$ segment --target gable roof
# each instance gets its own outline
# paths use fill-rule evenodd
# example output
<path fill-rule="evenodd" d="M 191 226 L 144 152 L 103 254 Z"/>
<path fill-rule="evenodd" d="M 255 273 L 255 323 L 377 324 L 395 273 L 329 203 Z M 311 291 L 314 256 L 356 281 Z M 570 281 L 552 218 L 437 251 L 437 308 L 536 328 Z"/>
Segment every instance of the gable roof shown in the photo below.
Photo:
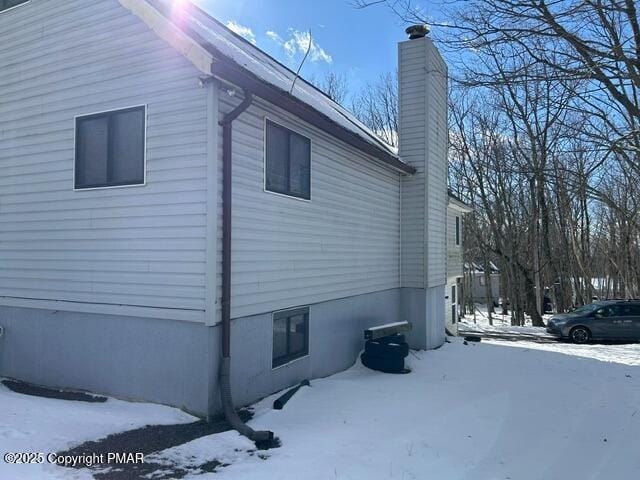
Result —
<path fill-rule="evenodd" d="M 318 89 L 264 52 L 232 31 L 201 9 L 187 1 L 176 4 L 170 0 L 119 0 L 122 5 L 139 17 L 160 36 L 169 42 L 191 61 L 203 73 L 221 78 L 249 91 L 253 94 L 281 107 L 320 129 L 387 164 L 393 168 L 405 173 L 415 173 L 415 168 L 401 161 L 395 149 L 384 142 L 349 111 L 331 99 Z"/>
<path fill-rule="evenodd" d="M 448 205 L 464 213 L 469 213 L 473 211 L 473 207 L 464 201 L 459 197 L 453 193 L 451 189 L 448 189 Z"/>

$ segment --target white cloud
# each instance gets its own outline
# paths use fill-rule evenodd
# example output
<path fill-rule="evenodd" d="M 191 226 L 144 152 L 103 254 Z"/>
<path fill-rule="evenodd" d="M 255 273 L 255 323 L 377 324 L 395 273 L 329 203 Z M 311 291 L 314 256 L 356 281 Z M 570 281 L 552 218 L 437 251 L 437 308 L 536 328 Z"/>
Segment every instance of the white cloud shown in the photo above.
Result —
<path fill-rule="evenodd" d="M 250 27 L 244 26 L 240 24 L 233 20 L 229 20 L 226 24 L 227 28 L 228 28 L 237 34 L 243 37 L 253 44 L 256 45 L 256 39 L 255 35 Z"/>
<path fill-rule="evenodd" d="M 309 48 L 310 42 L 309 59 L 313 62 L 324 62 L 329 64 L 333 61 L 332 56 L 323 49 L 308 32 L 301 31 L 290 28 L 288 31 L 288 37 L 286 41 L 277 33 L 273 31 L 267 31 L 266 35 L 272 40 L 283 47 L 286 55 L 291 59 L 297 56 L 304 56 Z"/>
<path fill-rule="evenodd" d="M 283 40 L 277 32 L 269 30 L 269 31 L 266 32 L 266 36 L 275 42 L 279 44 L 283 44 L 284 42 Z"/>

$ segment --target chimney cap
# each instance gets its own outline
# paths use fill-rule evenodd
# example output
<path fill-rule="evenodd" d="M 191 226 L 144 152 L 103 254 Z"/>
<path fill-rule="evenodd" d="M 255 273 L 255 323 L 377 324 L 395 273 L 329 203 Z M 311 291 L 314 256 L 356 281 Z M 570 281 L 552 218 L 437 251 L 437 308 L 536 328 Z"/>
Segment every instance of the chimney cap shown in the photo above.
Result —
<path fill-rule="evenodd" d="M 425 37 L 430 31 L 429 25 L 423 24 L 415 24 L 417 25 L 412 25 L 406 28 L 405 31 L 409 36 L 410 41 L 411 40 Z"/>

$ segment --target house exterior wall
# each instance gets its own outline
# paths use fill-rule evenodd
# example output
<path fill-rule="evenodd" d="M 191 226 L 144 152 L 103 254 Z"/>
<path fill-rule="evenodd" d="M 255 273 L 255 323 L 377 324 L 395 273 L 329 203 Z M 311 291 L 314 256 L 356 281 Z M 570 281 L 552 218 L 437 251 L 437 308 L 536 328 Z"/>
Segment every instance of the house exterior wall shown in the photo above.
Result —
<path fill-rule="evenodd" d="M 400 175 L 356 150 L 276 107 L 256 98 L 251 106 L 233 122 L 233 180 L 232 281 L 231 318 L 251 316 L 280 309 L 397 288 L 400 282 Z M 265 118 L 311 138 L 311 201 L 306 201 L 266 191 L 264 185 Z M 220 90 L 220 116 L 229 111 L 241 101 Z M 221 178 L 222 158 L 220 149 L 219 160 Z M 222 272 L 218 263 L 218 276 Z"/>
<path fill-rule="evenodd" d="M 221 327 L 192 322 L 137 317 L 0 306 L 0 324 L 6 331 L 0 339 L 0 376 L 57 388 L 80 389 L 130 400 L 149 401 L 175 406 L 197 415 L 218 414 L 221 409 L 218 376 L 220 357 Z M 310 349 L 309 355 L 275 369 L 271 368 L 272 346 L 272 317 L 270 313 L 234 319 L 232 323 L 232 393 L 236 406 L 248 405 L 268 395 L 303 380 L 331 375 L 353 365 L 362 347 L 364 329 L 387 321 L 398 314 L 401 290 L 392 289 L 309 305 Z"/>
<path fill-rule="evenodd" d="M 484 273 L 480 272 L 472 273 L 472 279 L 471 292 L 474 303 L 486 303 L 487 288 L 484 283 Z M 494 302 L 498 303 L 500 296 L 500 273 L 491 273 L 490 277 L 492 298 Z"/>
<path fill-rule="evenodd" d="M 35 0 L 0 14 L 0 208 L 0 305 L 7 305 L 174 318 L 203 321 L 205 305 L 206 163 L 206 90 L 199 86 L 197 69 L 115 0 L 58 2 L 51 0 Z M 145 186 L 73 191 L 75 116 L 136 105 L 147 105 L 147 170 Z"/>
<path fill-rule="evenodd" d="M 445 304 L 444 308 L 446 321 L 447 330 L 452 334 L 456 335 L 458 331 L 459 311 L 458 305 L 461 292 L 457 281 L 463 277 L 463 223 L 462 221 L 463 213 L 448 205 L 447 210 L 446 238 L 447 250 L 447 284 L 445 288 Z M 459 229 L 460 244 L 456 246 L 456 217 L 459 218 Z M 452 293 L 455 288 L 455 301 Z"/>
<path fill-rule="evenodd" d="M 211 356 L 210 345 L 219 345 L 218 331 L 200 323 L 139 317 L 0 306 L 0 324 L 5 328 L 5 335 L 0 338 L 0 376 L 51 387 L 85 390 L 100 394 L 106 394 L 128 400 L 149 400 L 178 407 L 197 414 L 206 415 L 209 409 L 209 397 L 217 380 L 219 355 Z"/>
<path fill-rule="evenodd" d="M 447 230 L 447 281 L 449 282 L 453 279 L 463 277 L 463 249 L 462 245 L 463 233 L 463 225 L 462 218 L 463 214 L 448 206 L 447 211 L 447 222 L 446 226 Z M 460 244 L 456 246 L 456 217 L 459 217 L 459 228 Z"/>
<path fill-rule="evenodd" d="M 459 313 L 459 305 L 461 290 L 456 278 L 449 279 L 445 288 L 445 302 L 444 309 L 446 321 L 446 327 L 448 332 L 453 335 L 457 335 L 458 331 Z M 455 299 L 453 293 L 455 289 Z"/>
<path fill-rule="evenodd" d="M 231 366 L 234 402 L 240 405 L 245 405 L 274 392 L 288 387 L 305 379 L 324 377 L 343 370 L 353 365 L 363 347 L 363 333 L 364 329 L 381 324 L 398 315 L 400 301 L 400 289 L 395 289 L 381 291 L 332 300 L 310 305 L 309 320 L 310 336 L 309 355 L 274 369 L 271 368 L 272 350 L 272 315 L 269 313 L 234 319 L 232 325 Z"/>
<path fill-rule="evenodd" d="M 220 297 L 222 159 L 219 118 L 240 101 L 215 84 L 201 85 L 201 73 L 116 0 L 34 1 L 0 14 L 0 209 L 0 324 L 7 332 L 0 340 L 0 375 L 56 387 L 77 388 L 138 400 L 149 400 L 182 407 L 197 414 L 219 411 L 218 377 L 220 336 L 215 299 Z M 303 378 L 332 374 L 353 364 L 362 346 L 362 329 L 410 315 L 419 337 L 414 344 L 422 348 L 435 348 L 445 340 L 443 302 L 445 278 L 444 223 L 446 136 L 441 117 L 446 117 L 446 77 L 440 69 L 423 86 L 421 100 L 429 122 L 422 122 L 422 153 L 413 158 L 418 171 L 415 190 L 411 180 L 260 98 L 233 123 L 232 365 L 236 403 L 247 404 Z M 146 182 L 144 186 L 73 191 L 75 116 L 145 104 L 147 109 Z M 311 201 L 304 201 L 264 191 L 264 127 L 265 117 L 312 139 Z M 310 355 L 272 370 L 272 311 L 309 304 Z M 422 53 L 432 55 L 424 67 L 440 61 L 432 44 L 424 43 Z M 401 245 L 401 217 L 410 239 Z M 422 218 L 410 212 L 412 203 L 421 206 Z"/>

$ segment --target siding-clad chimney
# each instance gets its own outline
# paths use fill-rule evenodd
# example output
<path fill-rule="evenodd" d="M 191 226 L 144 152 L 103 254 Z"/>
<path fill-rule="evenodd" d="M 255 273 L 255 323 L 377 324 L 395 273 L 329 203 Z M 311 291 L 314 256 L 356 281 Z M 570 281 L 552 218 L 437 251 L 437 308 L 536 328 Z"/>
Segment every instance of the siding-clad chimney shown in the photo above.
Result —
<path fill-rule="evenodd" d="M 399 152 L 402 159 L 416 168 L 417 174 L 403 178 L 402 189 L 402 251 L 401 255 L 402 319 L 412 321 L 414 329 L 411 340 L 414 348 L 435 348 L 444 342 L 445 315 L 444 308 L 446 276 L 446 238 L 447 172 L 447 66 L 429 37 L 427 28 L 410 27 L 407 32 L 412 38 L 399 44 Z"/>

